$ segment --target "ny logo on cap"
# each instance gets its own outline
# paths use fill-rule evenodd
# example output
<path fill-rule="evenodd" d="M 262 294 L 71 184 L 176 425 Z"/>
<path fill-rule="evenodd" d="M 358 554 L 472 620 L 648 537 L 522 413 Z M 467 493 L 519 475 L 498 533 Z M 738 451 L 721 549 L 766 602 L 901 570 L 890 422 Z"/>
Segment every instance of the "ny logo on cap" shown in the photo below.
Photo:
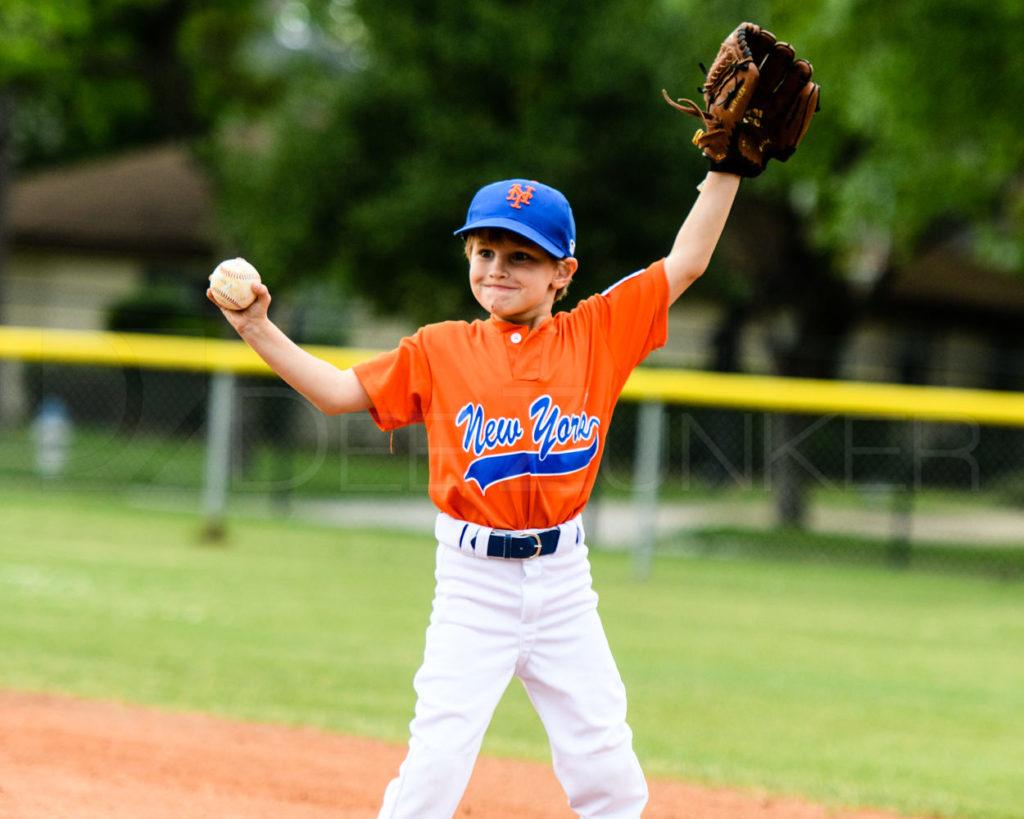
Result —
<path fill-rule="evenodd" d="M 528 185 L 524 188 L 520 183 L 515 183 L 509 190 L 505 199 L 510 202 L 512 208 L 520 209 L 523 204 L 529 205 L 535 188 Z"/>

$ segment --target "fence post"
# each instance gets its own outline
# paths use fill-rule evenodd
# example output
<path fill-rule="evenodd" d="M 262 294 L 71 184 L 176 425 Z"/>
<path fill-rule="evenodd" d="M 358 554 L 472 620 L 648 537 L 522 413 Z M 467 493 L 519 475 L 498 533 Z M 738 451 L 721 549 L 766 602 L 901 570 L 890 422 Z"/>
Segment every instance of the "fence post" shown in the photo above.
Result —
<path fill-rule="evenodd" d="M 204 517 L 203 538 L 207 541 L 218 541 L 224 538 L 224 520 L 230 475 L 231 446 L 235 391 L 235 375 L 225 372 L 216 372 L 211 375 L 207 414 L 207 435 L 203 490 L 203 513 Z"/>
<path fill-rule="evenodd" d="M 650 574 L 657 531 L 656 521 L 659 490 L 664 419 L 664 405 L 657 401 L 646 401 L 639 405 L 638 411 L 633 490 L 637 537 L 634 550 L 634 571 L 637 577 L 645 578 Z"/>

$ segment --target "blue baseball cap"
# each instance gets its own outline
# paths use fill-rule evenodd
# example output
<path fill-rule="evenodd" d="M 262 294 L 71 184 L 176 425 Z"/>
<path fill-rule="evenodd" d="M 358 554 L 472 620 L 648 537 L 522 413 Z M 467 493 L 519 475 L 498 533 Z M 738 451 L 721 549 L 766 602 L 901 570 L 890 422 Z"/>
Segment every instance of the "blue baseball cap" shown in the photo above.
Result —
<path fill-rule="evenodd" d="M 556 189 L 534 180 L 520 179 L 508 179 L 486 185 L 476 193 L 469 207 L 465 224 L 454 232 L 456 236 L 477 228 L 503 228 L 523 236 L 539 245 L 558 259 L 575 255 L 576 230 L 572 210 L 566 197 Z"/>

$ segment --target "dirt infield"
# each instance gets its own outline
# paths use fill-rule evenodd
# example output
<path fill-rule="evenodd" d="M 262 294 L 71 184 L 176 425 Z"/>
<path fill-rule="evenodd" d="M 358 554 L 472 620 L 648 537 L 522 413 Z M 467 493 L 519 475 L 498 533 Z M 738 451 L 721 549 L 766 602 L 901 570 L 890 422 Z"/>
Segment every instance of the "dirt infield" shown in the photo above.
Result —
<path fill-rule="evenodd" d="M 404 747 L 305 729 L 237 723 L 200 715 L 171 714 L 138 707 L 49 696 L 0 692 L 0 819 L 329 819 L 374 819 L 383 789 L 403 758 Z M 505 819 L 571 819 L 573 815 L 549 766 L 483 757 L 479 761 L 457 817 L 501 817 Z M 837 813 L 796 801 L 693 787 L 678 782 L 652 781 L 648 819 L 894 819 L 891 815 L 871 812 Z"/>

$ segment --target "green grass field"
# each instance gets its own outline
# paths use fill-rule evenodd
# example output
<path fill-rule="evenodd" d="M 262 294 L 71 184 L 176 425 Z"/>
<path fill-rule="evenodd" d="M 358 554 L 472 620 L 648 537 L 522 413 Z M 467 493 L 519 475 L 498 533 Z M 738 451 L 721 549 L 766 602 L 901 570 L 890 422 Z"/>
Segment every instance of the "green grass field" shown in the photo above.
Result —
<path fill-rule="evenodd" d="M 1024 776 L 1024 583 L 792 561 L 658 556 L 648 581 L 635 580 L 627 554 L 594 553 L 594 574 L 607 629 L 628 686 L 637 750 L 649 775 L 798 795 L 833 805 L 874 806 L 912 815 L 1006 819 L 1023 816 Z M 139 501 L 110 494 L 36 489 L 7 484 L 0 494 L 0 687 L 122 700 L 259 721 L 309 725 L 403 742 L 413 705 L 411 680 L 420 656 L 432 590 L 433 549 L 429 534 L 341 530 L 276 519 L 230 520 L 228 541 L 222 546 L 201 545 L 197 516 L 145 509 Z M 499 709 L 484 748 L 489 753 L 547 760 L 546 738 L 520 687 L 514 684 Z"/>

